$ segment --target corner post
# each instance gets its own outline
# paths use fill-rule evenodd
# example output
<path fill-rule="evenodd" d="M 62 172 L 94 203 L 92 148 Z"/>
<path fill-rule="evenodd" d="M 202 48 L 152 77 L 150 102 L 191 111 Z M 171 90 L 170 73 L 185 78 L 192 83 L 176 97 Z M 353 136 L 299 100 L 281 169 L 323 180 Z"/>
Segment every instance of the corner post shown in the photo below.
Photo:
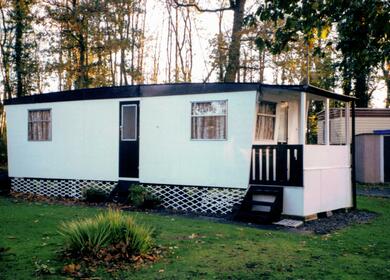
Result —
<path fill-rule="evenodd" d="M 353 205 L 353 209 L 356 209 L 357 205 L 356 194 L 356 165 L 355 146 L 355 101 L 352 101 L 352 125 L 351 138 L 352 136 L 351 143 L 351 173 L 352 193 Z"/>
<path fill-rule="evenodd" d="M 329 145 L 330 143 L 330 128 L 329 105 L 329 98 L 326 98 L 325 105 L 325 136 L 324 134 L 325 140 L 324 138 L 325 145 Z"/>
<path fill-rule="evenodd" d="M 299 141 L 301 145 L 304 145 L 306 141 L 305 142 L 306 136 L 306 127 L 307 123 L 306 114 L 306 92 L 301 92 L 300 95 L 300 125 L 299 130 L 300 128 L 299 135 Z"/>

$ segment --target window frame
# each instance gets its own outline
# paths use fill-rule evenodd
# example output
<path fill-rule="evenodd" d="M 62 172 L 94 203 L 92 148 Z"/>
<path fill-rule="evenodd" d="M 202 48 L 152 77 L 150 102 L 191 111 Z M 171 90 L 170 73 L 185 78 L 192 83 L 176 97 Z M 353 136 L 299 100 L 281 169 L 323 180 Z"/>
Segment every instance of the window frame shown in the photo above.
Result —
<path fill-rule="evenodd" d="M 190 140 L 193 141 L 227 141 L 228 139 L 228 99 L 216 99 L 214 100 L 207 100 L 191 101 L 190 104 Z M 225 117 L 225 138 L 216 139 L 194 138 L 192 136 L 192 119 L 195 117 Z M 193 115 L 192 110 L 192 108 L 193 104 L 200 103 L 211 103 L 214 102 L 225 102 L 226 106 L 225 111 L 226 109 L 226 114 L 216 114 L 203 116 L 197 115 Z"/>
<path fill-rule="evenodd" d="M 53 121 L 52 114 L 52 108 L 40 108 L 36 109 L 28 109 L 27 116 L 27 141 L 30 142 L 51 142 L 53 137 L 52 136 L 52 125 Z M 30 121 L 30 119 L 29 117 L 31 112 L 36 112 L 38 111 L 49 111 L 50 113 L 50 120 L 48 121 L 40 120 L 39 123 L 46 122 L 50 123 L 50 127 L 48 135 L 49 136 L 51 136 L 47 138 L 49 139 L 39 140 L 30 139 L 30 135 L 29 131 L 30 123 L 38 122 L 36 121 Z"/>
<path fill-rule="evenodd" d="M 262 100 L 257 102 L 256 103 L 255 122 L 254 124 L 255 128 L 253 138 L 253 143 L 258 144 L 266 144 L 277 143 L 277 131 L 279 128 L 279 120 L 278 116 L 279 108 L 279 102 L 277 101 Z M 274 125 L 273 138 L 271 139 L 257 139 L 256 137 L 258 116 L 269 117 L 273 117 L 274 119 Z M 273 104 L 275 105 L 275 113 L 274 115 L 262 113 L 258 113 L 259 109 L 260 103 L 264 103 Z"/>
<path fill-rule="evenodd" d="M 121 141 L 127 141 L 131 142 L 138 141 L 138 105 L 136 104 L 124 104 L 122 105 L 121 106 L 121 122 L 120 126 L 121 130 Z M 135 107 L 135 127 L 134 125 L 135 138 L 123 138 L 123 119 L 124 121 L 123 114 L 123 107 Z"/>

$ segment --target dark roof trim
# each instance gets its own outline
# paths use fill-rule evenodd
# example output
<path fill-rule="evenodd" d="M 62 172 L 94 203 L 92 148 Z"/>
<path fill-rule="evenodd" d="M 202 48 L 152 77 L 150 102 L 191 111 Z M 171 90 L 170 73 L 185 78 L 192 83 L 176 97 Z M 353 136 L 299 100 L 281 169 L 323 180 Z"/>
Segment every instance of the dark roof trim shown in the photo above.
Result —
<path fill-rule="evenodd" d="M 354 101 L 358 99 L 357 98 L 350 96 L 345 95 L 337 94 L 331 91 L 326 90 L 312 85 L 301 85 L 303 86 L 298 86 L 302 88 L 301 92 L 302 91 L 306 91 L 306 92 L 314 94 L 320 96 L 332 99 L 334 99 L 346 102 L 350 101 Z"/>
<path fill-rule="evenodd" d="M 387 130 L 374 130 L 373 133 L 377 135 L 390 135 L 390 129 L 385 129 Z"/>
<path fill-rule="evenodd" d="M 253 91 L 262 88 L 270 88 L 282 90 L 305 91 L 317 95 L 343 101 L 351 101 L 356 100 L 352 97 L 337 94 L 311 86 L 297 85 L 270 85 L 254 83 L 179 83 L 177 84 L 136 85 L 132 86 L 107 87 L 83 89 L 68 91 L 56 92 L 44 94 L 39 94 L 10 99 L 4 101 L 4 105 L 10 105 L 53 102 L 59 102 L 83 100 L 95 100 L 102 99 L 125 98 L 148 97 L 196 94 L 203 94 L 207 93 L 228 92 Z"/>

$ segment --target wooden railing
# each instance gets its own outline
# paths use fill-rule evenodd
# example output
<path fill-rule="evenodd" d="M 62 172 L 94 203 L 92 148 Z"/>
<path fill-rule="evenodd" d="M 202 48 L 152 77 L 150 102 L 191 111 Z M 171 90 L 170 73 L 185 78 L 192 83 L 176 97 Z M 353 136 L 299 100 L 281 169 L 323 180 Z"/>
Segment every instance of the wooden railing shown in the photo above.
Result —
<path fill-rule="evenodd" d="M 278 185 L 285 186 L 303 186 L 303 149 L 302 145 L 282 145 L 253 145 L 252 152 L 250 178 L 250 184 Z"/>

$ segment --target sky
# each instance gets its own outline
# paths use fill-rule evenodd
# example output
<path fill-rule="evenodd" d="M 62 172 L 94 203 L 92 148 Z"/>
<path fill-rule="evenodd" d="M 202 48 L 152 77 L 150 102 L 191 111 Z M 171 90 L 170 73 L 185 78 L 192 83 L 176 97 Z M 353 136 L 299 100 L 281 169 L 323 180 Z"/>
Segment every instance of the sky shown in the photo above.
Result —
<path fill-rule="evenodd" d="M 205 78 L 210 70 L 210 56 L 211 52 L 209 40 L 218 33 L 218 19 L 216 13 L 197 13 L 195 21 L 193 23 L 193 47 L 194 53 L 192 77 L 192 82 L 204 82 Z M 161 40 L 159 49 L 160 53 L 160 66 L 165 66 L 167 60 L 166 55 L 167 20 L 168 16 L 164 9 L 164 4 L 166 0 L 147 0 L 146 35 L 147 41 L 146 48 L 146 53 L 145 66 L 146 76 L 150 77 L 153 66 L 152 55 L 154 51 L 155 43 L 155 39 L 160 38 Z M 372 100 L 373 107 L 378 108 L 385 108 L 384 101 L 386 97 L 386 88 L 384 82 L 381 82 L 374 93 Z M 224 31 L 230 31 L 233 17 L 232 11 L 225 11 L 224 15 L 223 26 Z M 273 71 L 269 67 L 265 69 L 264 78 L 264 83 L 273 84 Z M 58 86 L 54 81 L 57 78 L 53 77 L 53 81 L 49 87 L 48 91 L 56 91 Z M 163 68 L 159 77 L 159 83 L 164 83 Z M 210 82 L 216 81 L 215 76 L 209 79 Z M 247 8 L 253 7 L 248 0 Z M 212 8 L 212 6 L 204 4 L 203 7 Z M 341 94 L 341 89 L 334 90 Z M 200 0 L 199 3 L 201 4 L 206 0 Z M 212 3 L 212 1 L 207 1 Z"/>
<path fill-rule="evenodd" d="M 218 33 L 218 19 L 216 14 L 212 13 L 198 13 L 196 16 L 196 20 L 194 23 L 195 30 L 193 39 L 194 59 L 192 82 L 203 82 L 210 70 L 209 57 L 211 53 L 209 41 L 214 35 Z M 166 0 L 149 0 L 147 4 L 147 36 L 153 37 L 160 36 L 163 40 L 160 47 L 161 55 L 161 65 L 164 65 L 166 60 L 165 55 L 166 33 L 167 15 L 163 12 L 164 7 L 162 3 Z M 384 108 L 385 106 L 384 101 L 386 97 L 386 88 L 383 81 L 378 84 L 377 88 L 374 92 L 372 100 L 372 106 L 378 108 Z M 232 12 L 226 11 L 224 15 L 223 27 L 225 31 L 229 31 L 231 28 L 231 23 L 233 16 Z M 265 83 L 272 84 L 272 69 L 266 67 L 265 72 Z M 341 89 L 336 89 L 336 93 L 342 93 Z M 212 8 L 210 4 L 202 7 Z M 145 68 L 147 69 L 151 69 L 150 65 Z M 203 0 L 198 2 L 202 5 Z"/>

